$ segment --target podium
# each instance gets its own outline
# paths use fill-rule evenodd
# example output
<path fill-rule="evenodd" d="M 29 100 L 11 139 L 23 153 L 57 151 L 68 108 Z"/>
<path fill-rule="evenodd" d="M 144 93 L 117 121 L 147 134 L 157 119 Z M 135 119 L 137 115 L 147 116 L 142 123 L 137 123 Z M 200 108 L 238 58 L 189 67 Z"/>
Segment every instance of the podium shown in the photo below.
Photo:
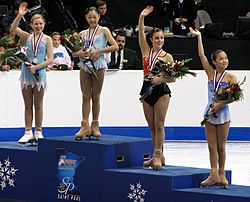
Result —
<path fill-rule="evenodd" d="M 70 201 L 93 202 L 127 202 L 131 201 L 166 202 L 177 202 L 185 200 L 189 202 L 198 201 L 250 201 L 250 187 L 246 186 L 230 185 L 228 191 L 217 186 L 208 188 L 199 188 L 200 182 L 206 178 L 209 174 L 209 169 L 185 167 L 167 165 L 157 172 L 151 168 L 143 168 L 143 161 L 152 156 L 153 150 L 151 139 L 147 138 L 128 137 L 111 135 L 103 135 L 100 140 L 91 140 L 85 139 L 81 141 L 75 141 L 73 136 L 39 139 L 38 146 L 20 146 L 15 142 L 0 142 L 0 199 L 24 200 L 32 202 L 66 202 Z M 227 178 L 231 184 L 231 171 L 226 171 Z"/>

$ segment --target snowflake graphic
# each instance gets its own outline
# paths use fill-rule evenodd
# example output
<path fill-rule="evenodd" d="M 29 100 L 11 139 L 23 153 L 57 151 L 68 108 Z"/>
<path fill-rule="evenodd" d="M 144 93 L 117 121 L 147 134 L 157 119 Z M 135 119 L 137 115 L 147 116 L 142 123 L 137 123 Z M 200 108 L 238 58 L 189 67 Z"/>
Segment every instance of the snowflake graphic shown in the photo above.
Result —
<path fill-rule="evenodd" d="M 5 159 L 3 164 L 0 160 L 0 185 L 2 190 L 8 186 L 13 187 L 15 187 L 14 183 L 14 179 L 12 178 L 16 173 L 19 170 L 12 167 L 11 166 L 11 162 L 9 160 L 9 156 L 6 160 Z"/>
<path fill-rule="evenodd" d="M 136 183 L 134 186 L 134 184 L 130 184 L 130 192 L 127 197 L 128 198 L 132 201 L 135 202 L 144 202 L 145 200 L 144 198 L 147 191 L 147 190 L 142 189 L 142 186 L 140 182 Z"/>

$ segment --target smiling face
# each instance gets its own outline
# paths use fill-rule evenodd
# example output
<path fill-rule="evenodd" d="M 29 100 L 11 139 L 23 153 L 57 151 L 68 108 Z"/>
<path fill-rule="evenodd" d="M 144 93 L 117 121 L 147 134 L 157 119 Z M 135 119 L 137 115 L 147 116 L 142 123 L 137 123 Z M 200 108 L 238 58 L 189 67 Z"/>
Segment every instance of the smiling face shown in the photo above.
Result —
<path fill-rule="evenodd" d="M 162 48 L 162 47 L 164 43 L 164 35 L 162 30 L 160 30 L 158 31 L 153 33 L 152 37 L 150 39 L 152 43 L 154 49 L 157 49 Z"/>
<path fill-rule="evenodd" d="M 94 10 L 92 10 L 88 12 L 85 16 L 87 21 L 90 26 L 90 27 L 94 27 L 98 24 L 100 17 L 100 15 Z"/>
<path fill-rule="evenodd" d="M 45 22 L 44 18 L 39 14 L 35 14 L 31 19 L 31 26 L 33 30 L 35 33 L 39 33 L 43 31 L 44 30 Z"/>
<path fill-rule="evenodd" d="M 215 53 L 213 57 L 213 62 L 217 69 L 223 69 L 227 68 L 227 67 L 229 63 L 229 61 L 227 55 L 224 51 L 219 51 Z"/>

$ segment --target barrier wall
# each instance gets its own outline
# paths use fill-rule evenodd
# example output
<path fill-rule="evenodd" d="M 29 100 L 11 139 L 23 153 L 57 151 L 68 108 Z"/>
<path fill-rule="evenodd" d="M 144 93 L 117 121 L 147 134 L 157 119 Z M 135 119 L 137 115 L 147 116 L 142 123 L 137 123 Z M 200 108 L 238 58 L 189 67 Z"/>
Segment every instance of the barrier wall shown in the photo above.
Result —
<path fill-rule="evenodd" d="M 141 103 L 139 101 L 139 93 L 142 82 L 142 71 L 107 71 L 101 98 L 100 126 L 147 126 L 144 116 Z M 47 73 L 48 79 L 48 86 L 44 101 L 44 127 L 70 127 L 79 126 L 81 119 L 81 93 L 79 83 L 79 71 L 53 71 Z M 173 126 L 182 127 L 186 126 L 199 127 L 205 105 L 207 101 L 207 79 L 204 71 L 197 71 L 197 77 L 193 77 L 189 76 L 170 84 L 172 95 L 166 121 L 166 126 Z M 24 107 L 20 87 L 19 79 L 20 71 L 12 71 L 10 72 L 0 72 L 0 128 L 16 128 L 24 126 Z M 250 71 L 233 71 L 240 81 L 247 75 L 247 80 L 243 87 L 244 91 L 244 100 L 230 105 L 232 117 L 232 127 L 249 127 L 250 119 L 249 113 L 250 111 L 250 106 L 249 102 L 250 98 L 250 85 L 249 81 L 250 75 Z"/>

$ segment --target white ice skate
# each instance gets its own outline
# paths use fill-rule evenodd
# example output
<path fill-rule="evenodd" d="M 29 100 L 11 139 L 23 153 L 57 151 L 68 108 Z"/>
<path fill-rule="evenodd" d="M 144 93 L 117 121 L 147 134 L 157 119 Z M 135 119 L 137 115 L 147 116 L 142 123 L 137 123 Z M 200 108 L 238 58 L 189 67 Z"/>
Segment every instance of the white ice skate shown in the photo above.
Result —
<path fill-rule="evenodd" d="M 37 144 L 38 140 L 39 139 L 45 138 L 44 137 L 41 131 L 35 131 L 35 141 Z"/>
<path fill-rule="evenodd" d="M 28 130 L 26 131 L 25 131 L 24 135 L 18 140 L 18 144 L 23 145 L 25 145 L 27 143 L 33 143 L 35 140 L 35 138 L 34 138 L 32 130 Z"/>

